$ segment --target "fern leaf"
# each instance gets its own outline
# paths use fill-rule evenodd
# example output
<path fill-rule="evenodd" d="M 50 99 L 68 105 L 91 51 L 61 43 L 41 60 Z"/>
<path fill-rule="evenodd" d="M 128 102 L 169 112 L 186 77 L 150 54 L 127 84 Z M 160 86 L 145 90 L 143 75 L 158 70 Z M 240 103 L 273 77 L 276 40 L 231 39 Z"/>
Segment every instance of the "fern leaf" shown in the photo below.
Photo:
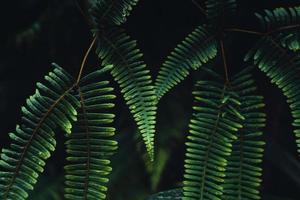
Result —
<path fill-rule="evenodd" d="M 265 10 L 263 14 L 257 13 L 255 14 L 256 16 L 259 20 L 263 31 L 268 32 L 280 29 L 280 28 L 290 26 L 290 27 L 295 25 L 299 27 L 300 21 L 300 7 L 291 7 L 289 8 L 278 8 L 271 10 Z"/>
<path fill-rule="evenodd" d="M 261 182 L 262 169 L 260 165 L 262 161 L 264 146 L 265 142 L 261 138 L 262 134 L 261 129 L 265 127 L 266 115 L 261 111 L 264 105 L 262 96 L 257 96 L 255 93 L 255 85 L 251 75 L 249 75 L 249 68 L 250 70 L 254 67 L 248 67 L 240 73 L 236 75 L 231 83 L 232 89 L 239 95 L 239 99 L 241 103 L 239 110 L 241 115 L 246 119 L 240 122 L 243 124 L 243 128 L 239 130 L 237 135 L 238 139 L 233 142 L 232 153 L 228 159 L 228 164 L 226 170 L 226 177 L 223 185 L 224 191 L 224 199 L 229 200 L 241 200 L 245 199 L 254 200 L 261 199 L 259 190 Z"/>
<path fill-rule="evenodd" d="M 237 138 L 235 134 L 243 126 L 239 122 L 241 117 L 236 108 L 240 105 L 236 95 L 230 91 L 227 85 L 224 85 L 217 82 L 209 81 L 199 81 L 196 86 L 197 88 L 195 92 L 193 92 L 195 100 L 198 105 L 193 108 L 194 113 L 189 125 L 190 129 L 186 144 L 187 149 L 186 153 L 184 178 L 183 187 L 183 200 L 204 200 L 209 199 L 220 200 L 223 194 L 223 189 L 222 185 L 224 181 L 225 171 L 227 164 L 227 160 L 231 153 L 232 143 Z"/>
<path fill-rule="evenodd" d="M 111 72 L 112 75 L 119 85 L 123 94 L 125 100 L 136 122 L 145 144 L 151 160 L 154 156 L 154 143 L 155 123 L 157 106 L 156 108 L 156 96 L 150 72 L 147 68 L 142 59 L 142 54 L 137 47 L 136 41 L 130 39 L 122 29 L 114 28 L 106 32 L 105 34 L 99 35 L 98 57 L 102 60 L 102 65 L 115 65 Z"/>
<path fill-rule="evenodd" d="M 110 166 L 110 158 L 111 156 L 117 148 L 117 142 L 112 140 L 115 130 L 111 125 L 114 119 L 114 114 L 111 114 L 111 109 L 115 105 L 111 102 L 116 96 L 112 94 L 113 88 L 109 86 L 109 81 L 98 81 L 99 78 L 104 73 L 111 68 L 111 65 L 100 70 L 95 71 L 84 77 L 81 80 L 78 87 L 78 95 L 81 105 L 78 114 L 78 120 L 74 125 L 72 133 L 66 143 L 68 156 L 67 159 L 68 163 L 65 167 L 66 172 L 65 179 L 65 198 L 70 200 L 79 199 L 105 199 L 107 189 L 106 184 L 108 181 L 108 176 L 112 169 Z"/>
<path fill-rule="evenodd" d="M 139 0 L 97 0 L 93 9 L 92 10 L 92 15 L 96 26 L 100 27 L 104 25 L 120 25 L 124 23 L 129 15 L 134 6 L 138 3 Z"/>
<path fill-rule="evenodd" d="M 280 42 L 283 47 L 290 50 L 294 52 L 298 52 L 300 49 L 300 33 L 299 31 L 297 32 L 286 34 L 280 34 L 279 37 Z"/>
<path fill-rule="evenodd" d="M 262 38 L 255 46 L 247 55 L 245 60 L 251 60 L 254 64 L 258 66 L 261 71 L 265 72 L 270 79 L 272 83 L 277 85 L 281 89 L 283 93 L 286 97 L 294 120 L 293 125 L 295 128 L 294 132 L 296 137 L 296 142 L 298 147 L 298 151 L 300 154 L 300 114 L 300 88 L 299 69 L 300 65 L 298 55 L 291 55 L 277 43 L 277 42 L 270 38 Z"/>
<path fill-rule="evenodd" d="M 199 26 L 190 34 L 186 37 L 184 41 L 179 44 L 167 58 L 159 72 L 158 76 L 155 83 L 156 91 L 157 96 L 158 100 L 162 98 L 162 96 L 186 78 L 189 74 L 192 69 L 196 70 L 197 69 L 207 63 L 211 60 L 216 57 L 217 53 L 217 48 L 216 41 L 214 36 L 207 26 Z"/>
<path fill-rule="evenodd" d="M 237 5 L 236 0 L 208 0 L 204 3 L 206 4 L 206 9 L 207 17 L 210 22 L 215 25 L 225 20 L 229 17 L 231 17 L 235 14 L 237 9 Z"/>
<path fill-rule="evenodd" d="M 55 69 L 46 76 L 46 84 L 38 83 L 36 93 L 26 100 L 26 105 L 22 107 L 22 121 L 21 125 L 17 125 L 15 132 L 9 134 L 12 141 L 9 148 L 2 148 L 0 164 L 0 200 L 7 200 L 11 199 L 16 200 L 25 200 L 28 196 L 28 191 L 32 190 L 37 181 L 39 174 L 43 172 L 46 160 L 50 157 L 51 152 L 55 150 L 56 142 L 54 138 L 54 134 L 57 127 L 59 127 L 69 134 L 72 127 L 72 122 L 76 120 L 76 110 L 79 105 L 77 99 L 70 94 L 74 86 L 72 85 L 73 81 L 70 75 L 61 68 L 55 65 Z"/>

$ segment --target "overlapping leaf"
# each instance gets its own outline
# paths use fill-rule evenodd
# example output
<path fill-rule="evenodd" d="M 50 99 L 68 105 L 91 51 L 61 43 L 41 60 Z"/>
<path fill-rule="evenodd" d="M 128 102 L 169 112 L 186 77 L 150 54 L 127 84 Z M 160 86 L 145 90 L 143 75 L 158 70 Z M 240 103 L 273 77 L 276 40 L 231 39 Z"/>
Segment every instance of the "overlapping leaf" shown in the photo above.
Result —
<path fill-rule="evenodd" d="M 226 170 L 226 174 L 225 181 L 223 185 L 224 191 L 224 199 L 229 200 L 241 200 L 245 199 L 254 200 L 261 199 L 260 190 L 262 171 L 261 165 L 263 156 L 264 146 L 264 142 L 261 137 L 263 133 L 262 130 L 265 126 L 266 116 L 262 111 L 264 105 L 262 96 L 256 95 L 256 87 L 251 75 L 251 69 L 254 67 L 248 67 L 233 77 L 234 80 L 231 83 L 232 88 L 239 96 L 241 103 L 239 110 L 241 114 L 245 119 L 241 121 L 243 128 L 237 132 L 237 140 L 233 142 L 232 153 L 228 159 L 228 164 Z"/>
<path fill-rule="evenodd" d="M 110 165 L 111 156 L 117 148 L 117 142 L 112 139 L 114 135 L 115 129 L 111 126 L 115 116 L 111 112 L 112 107 L 114 107 L 113 100 L 116 96 L 112 94 L 113 88 L 109 86 L 109 82 L 102 80 L 103 74 L 104 73 L 112 68 L 112 66 L 108 66 L 100 70 L 95 71 L 82 78 L 78 86 L 78 96 L 81 106 L 78 113 L 78 120 L 75 124 L 72 133 L 66 143 L 67 151 L 67 159 L 68 163 L 65 167 L 66 174 L 65 189 L 65 198 L 70 200 L 79 199 L 106 199 L 106 196 L 108 177 L 112 169 Z"/>
<path fill-rule="evenodd" d="M 217 200 L 222 199 L 223 191 L 222 185 L 224 181 L 226 167 L 228 158 L 231 154 L 232 148 L 232 142 L 237 139 L 236 133 L 242 126 L 239 121 L 243 118 L 236 109 L 240 104 L 236 95 L 229 90 L 228 86 L 214 81 L 199 81 L 196 86 L 198 88 L 193 93 L 195 97 L 196 106 L 193 107 L 194 113 L 189 125 L 190 130 L 187 139 L 186 145 L 187 149 L 186 152 L 185 169 L 183 187 L 183 200 Z"/>

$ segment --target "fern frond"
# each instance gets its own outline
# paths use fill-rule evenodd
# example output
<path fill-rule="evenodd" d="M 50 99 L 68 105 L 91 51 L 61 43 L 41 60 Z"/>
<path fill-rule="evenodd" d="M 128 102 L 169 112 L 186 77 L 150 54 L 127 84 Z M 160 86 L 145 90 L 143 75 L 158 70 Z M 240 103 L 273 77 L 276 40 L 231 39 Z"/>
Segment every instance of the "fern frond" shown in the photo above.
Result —
<path fill-rule="evenodd" d="M 151 159 L 154 157 L 154 143 L 155 123 L 157 106 L 156 108 L 156 96 L 150 72 L 142 59 L 142 54 L 137 47 L 136 41 L 130 39 L 130 38 L 122 29 L 114 28 L 100 35 L 98 39 L 99 43 L 97 53 L 104 66 L 112 64 L 114 67 L 111 72 L 112 75 L 118 83 L 120 87 L 126 102 L 137 124 L 139 130 L 146 145 L 147 150 Z"/>
<path fill-rule="evenodd" d="M 242 117 L 237 110 L 237 108 L 240 104 L 236 95 L 229 90 L 228 85 L 221 84 L 217 82 L 209 81 L 199 81 L 196 85 L 197 89 L 194 93 L 195 102 L 199 105 L 193 106 L 194 113 L 189 125 L 190 129 L 186 144 L 187 149 L 186 153 L 185 168 L 183 187 L 183 200 L 201 200 L 212 199 L 217 200 L 221 199 L 223 192 L 222 184 L 224 183 L 225 171 L 227 164 L 227 160 L 231 153 L 232 149 L 232 142 L 238 138 L 235 135 L 238 130 L 243 127 L 239 121 Z"/>
<path fill-rule="evenodd" d="M 138 3 L 139 0 L 97 0 L 93 9 L 92 10 L 92 14 L 94 21 L 94 22 L 97 27 L 101 27 L 104 25 L 120 25 L 124 23 L 129 15 L 134 6 Z"/>
<path fill-rule="evenodd" d="M 278 30 L 283 27 L 287 27 L 298 26 L 299 28 L 300 20 L 300 7 L 292 7 L 288 8 L 278 8 L 271 10 L 264 10 L 264 13 L 260 14 L 261 13 L 255 13 L 256 16 L 259 20 L 263 31 L 268 32 L 276 30 Z"/>
<path fill-rule="evenodd" d="M 261 130 L 265 127 L 266 115 L 261 111 L 264 106 L 263 97 L 255 94 L 255 84 L 250 73 L 253 67 L 249 67 L 244 70 L 233 77 L 233 81 L 231 83 L 232 89 L 239 95 L 239 99 L 241 103 L 239 110 L 241 114 L 246 120 L 241 121 L 243 128 L 239 130 L 237 135 L 238 139 L 233 142 L 232 153 L 228 159 L 228 164 L 226 170 L 226 177 L 223 185 L 224 191 L 224 199 L 229 200 L 241 200 L 245 199 L 254 200 L 261 199 L 260 192 L 259 193 L 260 188 L 262 171 L 261 165 L 265 143 L 261 137 L 263 133 Z"/>
<path fill-rule="evenodd" d="M 47 83 L 37 83 L 37 91 L 26 101 L 26 105 L 22 107 L 22 121 L 21 125 L 17 125 L 15 132 L 9 134 L 12 142 L 9 148 L 2 148 L 0 164 L 0 200 L 7 200 L 11 199 L 16 200 L 25 200 L 28 196 L 28 191 L 33 189 L 39 175 L 44 170 L 45 162 L 50 156 L 51 152 L 55 150 L 56 142 L 54 138 L 55 129 L 59 127 L 69 134 L 71 132 L 72 122 L 76 120 L 76 110 L 80 103 L 71 94 L 74 87 L 72 78 L 68 73 L 58 66 L 55 65 L 55 69 L 45 77 Z"/>
<path fill-rule="evenodd" d="M 296 52 L 300 50 L 300 33 L 299 31 L 297 32 L 286 34 L 280 34 L 279 37 L 280 42 L 283 47 L 288 49 L 294 52 Z"/>
<path fill-rule="evenodd" d="M 208 20 L 213 24 L 216 24 L 225 20 L 229 17 L 231 17 L 235 14 L 237 9 L 237 5 L 236 0 L 208 0 L 205 2 L 206 6 L 206 11 Z"/>
<path fill-rule="evenodd" d="M 65 167 L 66 174 L 65 177 L 65 198 L 70 200 L 79 199 L 105 199 L 107 189 L 106 184 L 108 181 L 108 176 L 112 169 L 110 165 L 110 158 L 111 156 L 117 148 L 117 142 L 112 139 L 116 130 L 111 125 L 114 119 L 114 114 L 111 114 L 111 109 L 115 105 L 111 102 L 116 96 L 112 94 L 113 88 L 109 86 L 109 81 L 101 81 L 101 76 L 107 71 L 111 69 L 111 65 L 100 70 L 95 71 L 82 78 L 77 89 L 78 89 L 78 98 L 81 104 L 78 114 L 78 120 L 74 125 L 72 133 L 66 143 L 67 151 L 67 159 L 68 163 Z"/>
<path fill-rule="evenodd" d="M 179 44 L 171 53 L 163 64 L 160 70 L 157 78 L 155 84 L 156 89 L 156 93 L 158 100 L 162 98 L 165 93 L 166 93 L 186 78 L 189 74 L 192 69 L 195 70 L 207 63 L 211 60 L 216 57 L 217 53 L 217 46 L 216 42 L 215 37 L 212 32 L 207 26 L 199 26 L 190 34 L 186 37 L 184 41 Z"/>
<path fill-rule="evenodd" d="M 277 42 L 270 38 L 263 38 L 257 43 L 253 49 L 249 52 L 245 58 L 246 61 L 251 60 L 254 64 L 258 66 L 261 71 L 265 72 L 270 79 L 272 83 L 277 85 L 281 89 L 283 93 L 286 97 L 294 120 L 293 125 L 295 128 L 294 132 L 296 137 L 296 142 L 298 147 L 298 151 L 300 154 L 300 102 L 300 87 L 299 70 L 300 64 L 298 55 L 291 55 L 277 43 Z"/>

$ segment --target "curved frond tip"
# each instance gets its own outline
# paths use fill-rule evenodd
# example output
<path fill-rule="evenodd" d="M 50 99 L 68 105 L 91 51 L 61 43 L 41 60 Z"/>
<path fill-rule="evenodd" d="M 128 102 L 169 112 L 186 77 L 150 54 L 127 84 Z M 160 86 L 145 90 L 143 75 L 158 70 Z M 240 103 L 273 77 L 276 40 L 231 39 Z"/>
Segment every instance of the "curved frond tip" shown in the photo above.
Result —
<path fill-rule="evenodd" d="M 180 43 L 171 53 L 163 64 L 158 74 L 155 84 L 156 94 L 159 101 L 163 96 L 165 94 L 175 86 L 185 79 L 189 75 L 191 70 L 196 70 L 210 61 L 217 56 L 217 47 L 215 37 L 212 32 L 207 26 L 199 26 Z"/>
<path fill-rule="evenodd" d="M 140 133 L 142 137 L 151 160 L 154 160 L 154 140 L 156 117 L 156 112 L 157 108 L 156 103 L 156 97 L 150 71 L 142 60 L 142 54 L 137 47 L 136 41 L 130 39 L 130 37 L 121 29 L 117 28 L 113 28 L 108 30 L 98 38 L 99 44 L 97 51 L 98 55 L 102 62 L 102 65 L 113 65 L 114 67 L 111 72 L 112 75 L 121 88 L 121 92 L 138 127 Z"/>

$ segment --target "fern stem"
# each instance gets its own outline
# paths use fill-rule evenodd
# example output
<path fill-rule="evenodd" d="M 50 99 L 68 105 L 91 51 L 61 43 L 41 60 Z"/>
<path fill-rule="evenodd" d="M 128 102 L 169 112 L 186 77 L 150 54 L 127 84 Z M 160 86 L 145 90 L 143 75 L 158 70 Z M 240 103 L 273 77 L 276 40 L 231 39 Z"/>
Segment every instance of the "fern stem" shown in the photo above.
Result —
<path fill-rule="evenodd" d="M 78 9 L 80 13 L 84 19 L 87 25 L 91 28 L 92 28 L 92 25 L 88 17 L 84 12 L 84 11 L 79 4 L 77 0 L 73 0 L 73 1 L 75 5 Z"/>
<path fill-rule="evenodd" d="M 83 69 L 86 63 L 88 55 L 90 54 L 91 50 L 93 47 L 97 39 L 97 37 L 94 37 L 94 38 L 85 54 L 83 59 L 82 62 L 78 76 L 76 83 L 77 86 L 80 81 L 82 75 Z"/>
<path fill-rule="evenodd" d="M 192 0 L 192 3 L 200 10 L 202 14 L 206 16 L 207 15 L 205 10 L 199 3 L 194 0 Z"/>
<path fill-rule="evenodd" d="M 244 29 L 238 28 L 229 28 L 224 30 L 230 32 L 235 32 L 246 33 L 254 35 L 261 35 L 259 36 L 265 35 L 265 33 L 251 30 Z"/>
<path fill-rule="evenodd" d="M 224 43 L 223 40 L 220 40 L 220 44 L 222 57 L 223 63 L 225 74 L 225 79 L 227 85 L 229 82 L 228 70 L 226 56 L 224 47 Z"/>
<path fill-rule="evenodd" d="M 223 109 L 223 106 L 222 106 L 220 107 L 219 108 L 217 118 L 215 122 L 213 131 L 211 135 L 210 136 L 209 145 L 206 152 L 205 158 L 205 162 L 203 166 L 204 166 L 202 179 L 201 183 L 200 194 L 200 199 L 203 200 L 204 191 L 206 175 L 207 171 L 207 165 L 208 159 L 211 153 L 211 149 L 213 141 L 213 137 L 214 137 L 218 130 L 218 128 L 220 121 Z M 220 100 L 222 100 L 224 98 L 227 87 L 226 83 L 223 88 Z"/>
<path fill-rule="evenodd" d="M 266 33 L 251 30 L 239 28 L 229 28 L 225 29 L 225 31 L 232 32 L 238 32 L 252 34 L 254 35 L 265 36 L 275 33 L 282 31 L 296 28 L 300 28 L 300 25 L 291 25 L 287 26 L 284 26 L 274 30 L 269 30 L 271 31 L 265 32 Z"/>
<path fill-rule="evenodd" d="M 265 34 L 267 35 L 275 33 L 282 31 L 296 28 L 300 28 L 300 25 L 290 25 L 288 26 L 284 26 L 274 30 L 269 31 Z"/>
<path fill-rule="evenodd" d="M 87 155 L 86 176 L 85 174 L 84 198 L 86 200 L 88 200 L 88 193 L 89 183 L 90 171 L 91 153 L 90 135 L 90 129 L 89 131 L 88 121 L 86 113 L 87 113 L 85 107 L 84 99 L 80 86 L 77 86 L 80 98 L 80 102 L 83 116 L 84 120 L 84 125 L 86 129 L 86 138 L 88 143 L 87 146 Z"/>

